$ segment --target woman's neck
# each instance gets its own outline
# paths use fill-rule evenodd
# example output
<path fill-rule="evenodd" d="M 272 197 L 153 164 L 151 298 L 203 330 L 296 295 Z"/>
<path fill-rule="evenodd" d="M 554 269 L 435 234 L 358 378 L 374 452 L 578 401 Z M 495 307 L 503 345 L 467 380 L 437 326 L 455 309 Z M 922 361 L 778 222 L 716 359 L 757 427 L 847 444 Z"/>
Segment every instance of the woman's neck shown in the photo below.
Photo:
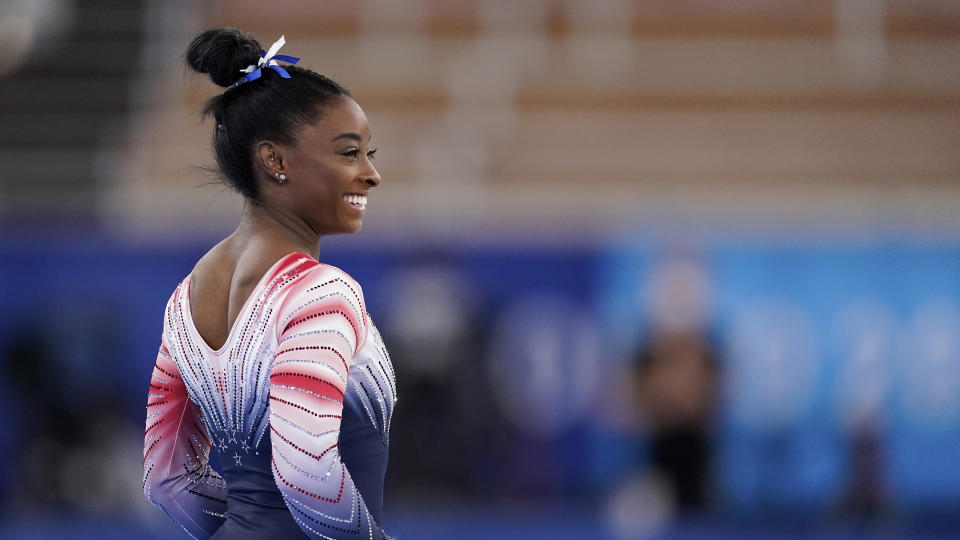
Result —
<path fill-rule="evenodd" d="M 300 218 L 281 211 L 249 200 L 245 202 L 239 226 L 230 236 L 241 245 L 261 242 L 271 246 L 285 246 L 291 249 L 305 253 L 316 259 L 319 255 L 319 243 L 321 235 Z"/>

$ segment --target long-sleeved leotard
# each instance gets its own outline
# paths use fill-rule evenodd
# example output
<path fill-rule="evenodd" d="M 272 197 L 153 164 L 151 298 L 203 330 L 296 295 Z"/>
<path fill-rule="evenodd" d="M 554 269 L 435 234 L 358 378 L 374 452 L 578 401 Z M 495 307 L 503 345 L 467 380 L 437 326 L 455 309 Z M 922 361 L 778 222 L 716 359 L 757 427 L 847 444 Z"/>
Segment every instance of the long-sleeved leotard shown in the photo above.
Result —
<path fill-rule="evenodd" d="M 212 535 L 224 520 L 223 500 L 230 500 L 226 519 L 244 520 L 233 509 L 249 508 L 243 494 L 234 496 L 228 488 L 234 478 L 245 483 L 270 473 L 288 514 L 309 538 L 386 538 L 377 522 L 386 460 L 387 435 L 396 395 L 392 367 L 366 311 L 360 286 L 341 270 L 319 263 L 302 254 L 292 254 L 277 262 L 262 280 L 243 309 L 223 348 L 218 351 L 209 350 L 193 326 L 189 311 L 189 276 L 168 303 L 164 337 L 169 352 L 162 347 L 151 388 L 144 453 L 144 489 L 148 497 L 198 538 Z M 221 480 L 205 461 L 212 442 L 225 458 L 233 457 Z M 373 514 L 353 479 L 357 474 L 376 505 Z M 344 448 L 363 448 L 365 456 L 354 461 L 340 452 Z M 349 440 L 343 440 L 341 429 L 349 427 Z M 350 412 L 351 426 L 341 424 Z M 180 395 L 176 402 L 165 397 Z"/>
<path fill-rule="evenodd" d="M 163 338 L 151 379 L 148 397 L 144 450 L 144 471 L 143 486 L 146 497 L 184 527 L 192 536 L 200 538 L 212 535 L 222 523 L 226 506 L 226 487 L 222 478 L 207 464 L 212 441 L 203 423 L 199 407 L 190 400 L 176 364 L 172 359 Z"/>
<path fill-rule="evenodd" d="M 328 267 L 315 272 L 318 276 L 295 283 L 280 311 L 281 335 L 270 378 L 272 464 L 276 482 L 294 517 L 304 531 L 321 538 L 383 538 L 379 528 L 373 521 L 343 462 L 339 459 L 338 440 L 351 360 L 367 339 L 367 325 L 363 300 L 359 286 L 344 274 Z"/>

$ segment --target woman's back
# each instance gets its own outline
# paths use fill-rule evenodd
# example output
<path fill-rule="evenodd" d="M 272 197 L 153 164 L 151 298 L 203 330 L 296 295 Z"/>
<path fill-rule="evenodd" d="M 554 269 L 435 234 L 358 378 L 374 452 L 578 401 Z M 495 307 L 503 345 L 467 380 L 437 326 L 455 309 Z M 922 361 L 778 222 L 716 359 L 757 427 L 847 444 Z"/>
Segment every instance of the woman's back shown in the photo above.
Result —
<path fill-rule="evenodd" d="M 395 398 L 394 372 L 377 333 L 367 317 L 360 287 L 343 272 L 297 252 L 278 259 L 251 288 L 248 268 L 256 268 L 257 260 L 230 268 L 228 253 L 212 251 L 175 290 L 165 312 L 163 342 L 154 375 L 145 442 L 145 490 L 148 496 L 198 537 L 216 533 L 225 537 L 303 532 L 320 537 L 378 537 L 389 424 Z M 221 453 L 223 479 L 206 465 L 211 444 Z M 192 307 L 202 305 L 208 318 L 198 317 Z M 246 298 L 236 302 L 243 288 L 251 289 Z M 216 342 L 218 322 L 225 337 Z M 205 289 L 194 290 L 194 277 Z"/>
<path fill-rule="evenodd" d="M 241 310 L 269 269 L 287 254 L 298 251 L 295 247 L 268 247 L 261 241 L 239 241 L 231 236 L 215 246 L 199 259 L 190 274 L 190 303 L 193 323 L 206 344 L 214 350 L 222 348 Z"/>

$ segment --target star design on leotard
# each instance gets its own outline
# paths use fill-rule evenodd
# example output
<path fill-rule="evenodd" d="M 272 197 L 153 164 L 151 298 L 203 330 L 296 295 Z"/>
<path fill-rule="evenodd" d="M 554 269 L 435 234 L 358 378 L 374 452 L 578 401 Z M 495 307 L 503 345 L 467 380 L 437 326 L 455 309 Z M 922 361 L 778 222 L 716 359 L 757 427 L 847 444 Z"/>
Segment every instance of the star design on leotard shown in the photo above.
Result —
<path fill-rule="evenodd" d="M 249 452 L 250 448 L 246 440 L 243 440 L 241 446 L 242 450 L 246 453 Z"/>
<path fill-rule="evenodd" d="M 233 456 L 236 466 L 240 466 L 241 464 L 241 457 L 236 451 Z"/>

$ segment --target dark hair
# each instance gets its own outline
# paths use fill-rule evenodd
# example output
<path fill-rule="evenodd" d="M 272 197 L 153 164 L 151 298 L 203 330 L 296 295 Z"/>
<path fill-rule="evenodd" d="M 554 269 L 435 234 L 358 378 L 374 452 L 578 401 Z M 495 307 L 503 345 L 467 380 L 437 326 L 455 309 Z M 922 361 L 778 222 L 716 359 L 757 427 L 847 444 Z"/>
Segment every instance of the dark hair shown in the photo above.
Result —
<path fill-rule="evenodd" d="M 185 54 L 185 64 L 197 72 L 208 74 L 214 83 L 229 89 L 207 101 L 203 110 L 204 118 L 212 114 L 216 122 L 213 135 L 213 146 L 220 171 L 229 185 L 244 196 L 258 201 L 258 192 L 253 164 L 254 143 L 266 139 L 284 143 L 291 143 L 300 129 L 318 120 L 326 103 L 332 98 L 351 95 L 346 89 L 330 79 L 311 70 L 285 64 L 280 64 L 291 75 L 289 79 L 282 78 L 275 70 L 263 68 L 259 79 L 233 86 L 243 75 L 241 70 L 252 64 L 256 65 L 261 56 L 261 46 L 250 34 L 235 28 L 220 28 L 204 31 L 192 41 Z"/>

